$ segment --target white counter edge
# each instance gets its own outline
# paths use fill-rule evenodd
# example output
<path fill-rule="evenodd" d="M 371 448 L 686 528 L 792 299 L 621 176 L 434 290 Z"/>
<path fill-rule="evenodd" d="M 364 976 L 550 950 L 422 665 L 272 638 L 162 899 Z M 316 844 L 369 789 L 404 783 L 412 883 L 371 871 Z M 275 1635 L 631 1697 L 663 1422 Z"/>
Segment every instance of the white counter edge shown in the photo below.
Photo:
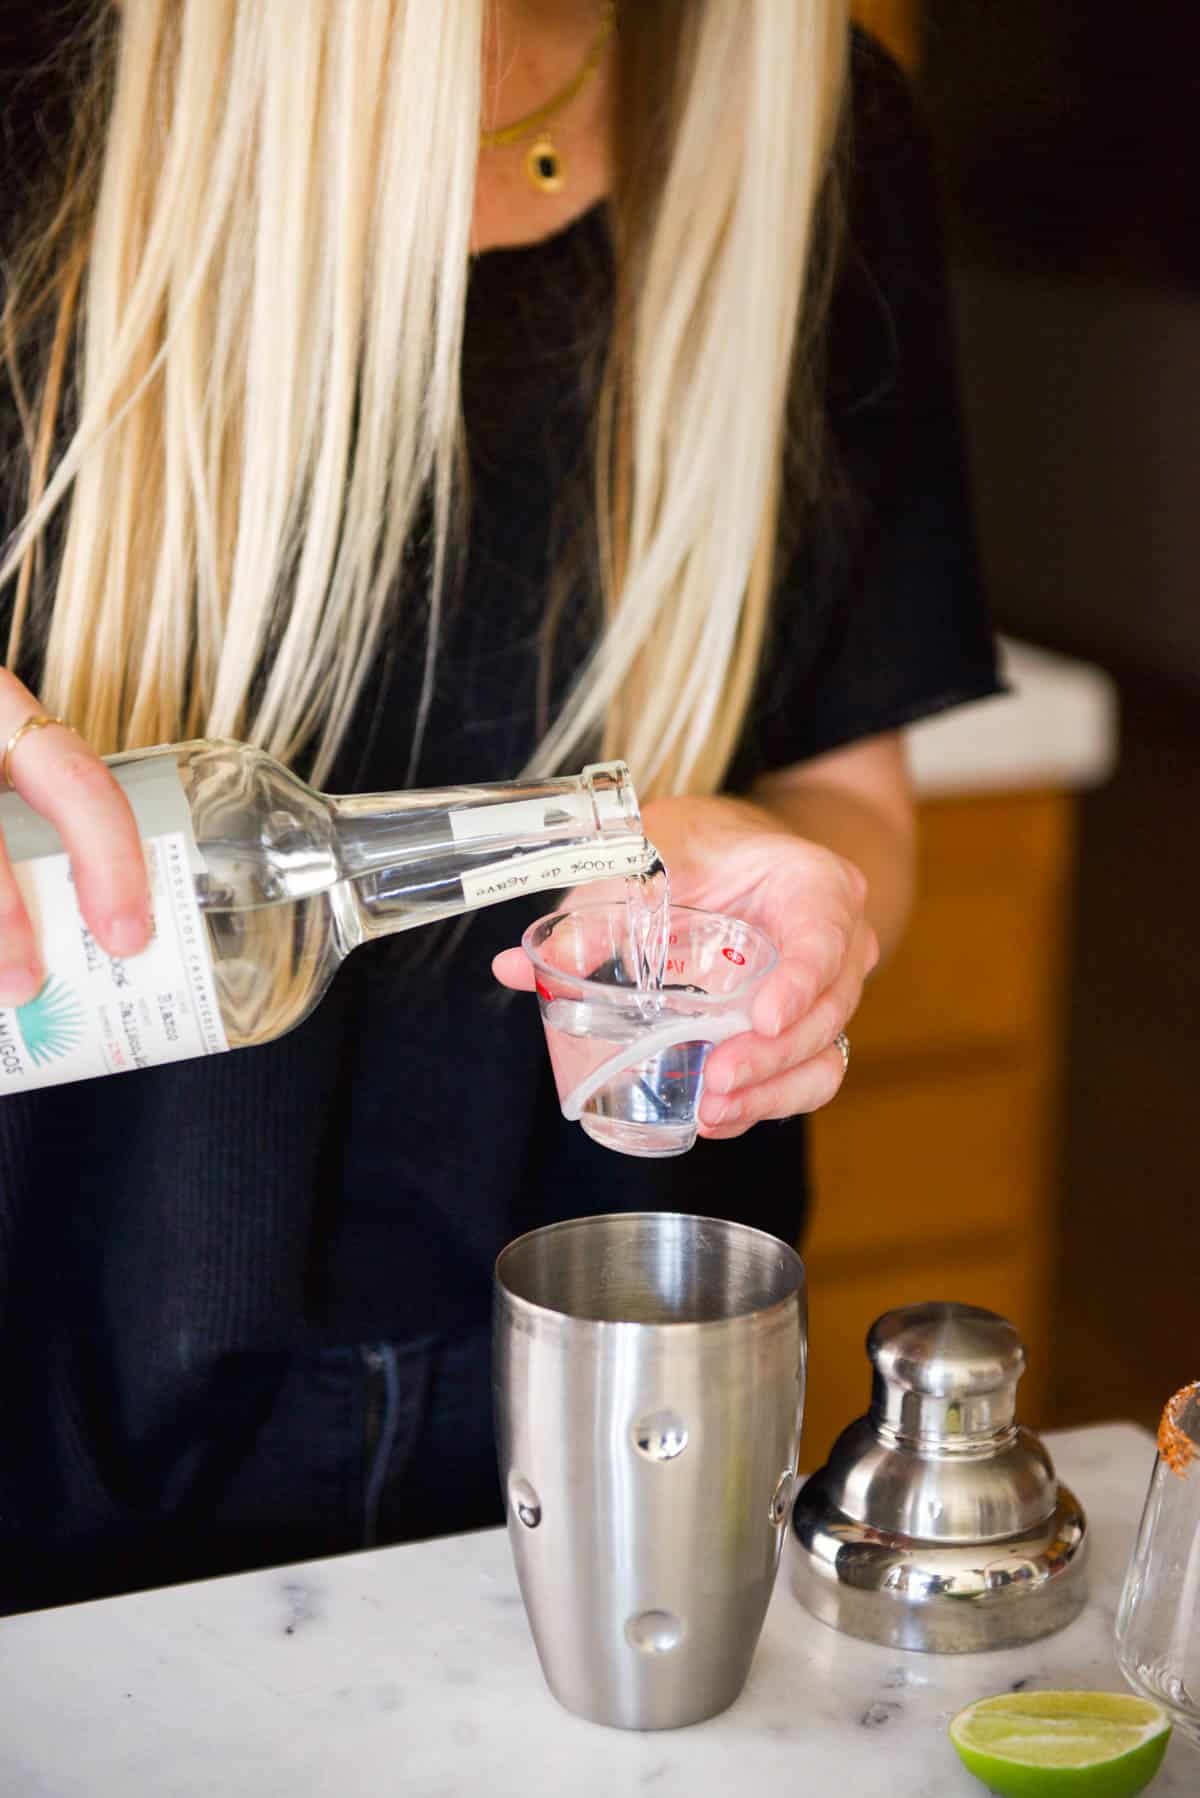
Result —
<path fill-rule="evenodd" d="M 1048 788 L 1086 789 L 1104 783 L 1116 765 L 1119 735 L 1117 691 L 1112 678 L 1098 667 L 1023 643 L 1001 639 L 1002 672 L 1014 691 L 1008 694 L 975 701 L 912 726 L 905 732 L 914 784 L 921 798 Z"/>

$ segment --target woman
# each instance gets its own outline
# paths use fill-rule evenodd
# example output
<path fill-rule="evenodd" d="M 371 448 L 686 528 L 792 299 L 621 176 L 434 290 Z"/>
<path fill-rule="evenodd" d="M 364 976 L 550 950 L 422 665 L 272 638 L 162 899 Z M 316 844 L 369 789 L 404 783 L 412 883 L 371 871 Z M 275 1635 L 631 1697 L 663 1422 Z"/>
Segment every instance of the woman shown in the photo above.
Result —
<path fill-rule="evenodd" d="M 496 987 L 524 983 L 515 944 L 532 908 L 496 907 L 453 944 L 360 950 L 309 1023 L 268 1048 L 5 1100 L 0 1107 L 0 1320 L 7 1452 L 0 1467 L 0 1605 L 12 1608 L 492 1520 L 498 1509 L 488 1418 L 487 1316 L 493 1255 L 520 1228 L 584 1210 L 673 1206 L 740 1217 L 795 1238 L 804 1217 L 802 1115 L 832 1098 L 846 1070 L 841 1034 L 870 970 L 901 933 L 912 890 L 913 812 L 898 729 L 914 717 L 996 688 L 991 644 L 973 584 L 927 178 L 900 76 L 828 0 L 662 0 L 610 10 L 598 0 L 129 0 L 87 8 L 79 38 L 17 91 L 7 133 L 22 177 L 50 154 L 57 190 L 21 210 L 5 314 L 13 426 L 0 744 L 44 712 L 72 721 L 24 732 L 10 756 L 15 787 L 62 830 L 93 934 L 123 956 L 145 942 L 146 897 L 132 821 L 96 754 L 203 733 L 257 740 L 331 790 L 430 785 L 582 764 L 599 748 L 628 758 L 680 901 L 737 913 L 766 928 L 783 952 L 747 1033 L 711 1055 L 698 1148 L 674 1164 L 608 1155 L 558 1117 L 534 1006 Z M 36 941 L 0 866 L 0 1003 L 20 1003 L 40 980 Z"/>

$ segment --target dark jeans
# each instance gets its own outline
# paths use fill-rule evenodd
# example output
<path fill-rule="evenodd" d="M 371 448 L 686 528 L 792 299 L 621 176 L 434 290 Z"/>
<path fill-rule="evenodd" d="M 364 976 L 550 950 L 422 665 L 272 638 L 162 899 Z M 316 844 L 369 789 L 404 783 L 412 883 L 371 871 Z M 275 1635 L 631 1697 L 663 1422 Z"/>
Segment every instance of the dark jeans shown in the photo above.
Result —
<path fill-rule="evenodd" d="M 446 1341 L 378 1342 L 313 1349 L 295 1357 L 249 1450 L 225 1487 L 212 1515 L 206 1555 L 214 1572 L 310 1557 L 472 1529 L 500 1522 L 503 1516 L 492 1430 L 489 1334 L 482 1332 Z"/>
<path fill-rule="evenodd" d="M 66 1537 L 53 1528 L 0 1553 L 0 1615 L 492 1525 L 503 1519 L 492 1432 L 489 1332 L 482 1330 L 458 1338 L 316 1346 L 287 1357 L 243 1358 L 222 1370 L 228 1403 L 214 1405 L 226 1424 L 205 1436 L 202 1468 L 175 1502 Z"/>

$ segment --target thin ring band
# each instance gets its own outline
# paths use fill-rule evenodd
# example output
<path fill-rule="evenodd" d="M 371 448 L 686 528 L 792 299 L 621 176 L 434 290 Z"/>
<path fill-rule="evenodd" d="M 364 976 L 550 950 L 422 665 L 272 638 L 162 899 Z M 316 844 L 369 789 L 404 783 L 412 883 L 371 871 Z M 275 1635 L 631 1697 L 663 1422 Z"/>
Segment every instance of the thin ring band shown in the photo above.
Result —
<path fill-rule="evenodd" d="M 59 725 L 69 729 L 64 720 L 42 713 L 31 713 L 10 736 L 5 747 L 0 765 L 0 771 L 5 787 L 15 791 L 12 776 L 12 755 L 23 738 L 28 734 L 51 725 Z"/>
<path fill-rule="evenodd" d="M 839 1050 L 842 1056 L 843 1064 L 843 1078 L 848 1070 L 850 1059 L 850 1045 L 848 1035 L 844 1032 L 840 1032 L 834 1040 L 834 1044 Z"/>

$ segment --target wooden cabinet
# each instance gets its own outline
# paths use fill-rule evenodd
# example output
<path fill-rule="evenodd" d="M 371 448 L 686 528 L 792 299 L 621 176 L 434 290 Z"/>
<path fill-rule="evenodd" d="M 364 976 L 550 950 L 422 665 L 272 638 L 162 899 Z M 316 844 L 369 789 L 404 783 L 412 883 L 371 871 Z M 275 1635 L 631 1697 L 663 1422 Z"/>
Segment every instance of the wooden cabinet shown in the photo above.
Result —
<path fill-rule="evenodd" d="M 882 41 L 902 65 L 910 69 L 914 68 L 920 60 L 924 8 L 920 0 L 853 0 L 851 11 L 854 20 Z"/>
<path fill-rule="evenodd" d="M 923 801 L 921 808 L 920 892 L 909 933 L 893 959 L 871 982 L 852 1026 L 851 1072 L 836 1102 L 812 1119 L 814 1209 L 803 1251 L 809 1272 L 810 1364 L 803 1465 L 818 1466 L 838 1430 L 865 1409 L 870 1393 L 863 1339 L 874 1317 L 894 1304 L 949 1298 L 988 1306 L 1011 1318 L 1026 1339 L 1030 1365 L 1020 1387 L 1020 1417 L 1038 1426 L 1052 1350 L 1049 1293 L 1054 1240 L 1058 1097 L 1074 800 L 1063 792 L 1038 792 Z"/>

